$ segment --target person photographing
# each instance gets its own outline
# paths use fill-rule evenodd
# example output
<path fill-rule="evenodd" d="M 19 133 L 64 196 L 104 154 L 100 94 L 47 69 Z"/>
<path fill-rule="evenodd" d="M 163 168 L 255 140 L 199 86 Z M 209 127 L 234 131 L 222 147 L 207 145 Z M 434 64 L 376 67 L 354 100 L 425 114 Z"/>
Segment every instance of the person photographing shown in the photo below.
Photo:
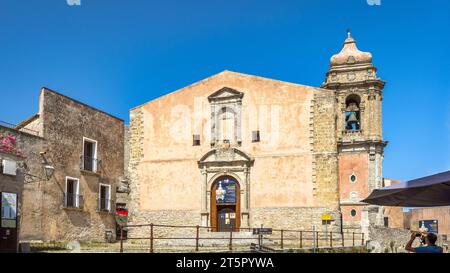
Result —
<path fill-rule="evenodd" d="M 419 232 L 411 232 L 411 237 L 409 241 L 405 247 L 405 250 L 416 253 L 442 253 L 443 249 L 435 244 L 437 240 L 437 236 L 433 233 Z M 412 245 L 416 238 L 420 238 L 421 244 L 421 246 L 413 248 Z"/>

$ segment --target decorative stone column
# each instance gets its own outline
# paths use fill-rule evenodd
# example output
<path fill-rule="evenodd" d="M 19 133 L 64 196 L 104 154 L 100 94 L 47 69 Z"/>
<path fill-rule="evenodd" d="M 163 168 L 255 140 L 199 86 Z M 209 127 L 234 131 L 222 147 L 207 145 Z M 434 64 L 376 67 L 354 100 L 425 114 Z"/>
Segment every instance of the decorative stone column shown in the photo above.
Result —
<path fill-rule="evenodd" d="M 365 238 L 366 242 L 368 240 L 370 240 L 369 228 L 370 224 L 369 217 L 369 211 L 368 207 L 364 207 L 361 213 L 361 232 L 364 233 Z"/>
<path fill-rule="evenodd" d="M 242 207 L 242 217 L 241 226 L 246 228 L 250 227 L 249 215 L 250 201 L 249 199 L 250 195 L 249 196 L 250 188 L 250 172 L 249 168 L 245 168 L 244 174 L 245 176 L 245 189 L 241 196 L 242 196 L 242 203 L 241 201 Z"/>
<path fill-rule="evenodd" d="M 378 226 L 382 226 L 382 206 L 370 205 L 363 209 L 361 223 L 362 231 L 365 235 L 366 241 L 371 239 L 370 228 L 371 227 Z"/>
<path fill-rule="evenodd" d="M 202 226 L 208 226 L 208 220 L 209 216 L 207 203 L 208 201 L 208 194 L 207 185 L 208 181 L 207 180 L 208 176 L 206 170 L 206 168 L 203 168 L 202 172 L 202 176 L 203 180 L 202 183 L 202 187 L 201 214 L 201 222 Z"/>

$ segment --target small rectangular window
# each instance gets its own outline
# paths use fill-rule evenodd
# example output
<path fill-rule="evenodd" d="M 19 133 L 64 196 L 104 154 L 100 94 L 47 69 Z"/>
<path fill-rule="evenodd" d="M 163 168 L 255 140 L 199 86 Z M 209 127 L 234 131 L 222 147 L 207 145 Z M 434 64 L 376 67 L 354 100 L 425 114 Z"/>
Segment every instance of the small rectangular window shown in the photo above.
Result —
<path fill-rule="evenodd" d="M 97 141 L 86 138 L 83 138 L 83 148 L 82 165 L 82 169 L 87 171 L 96 172 L 97 170 Z"/>
<path fill-rule="evenodd" d="M 389 227 L 389 217 L 384 217 L 384 225 L 385 227 Z"/>
<path fill-rule="evenodd" d="M 258 130 L 256 131 L 252 131 L 252 142 L 260 142 L 260 131 Z"/>
<path fill-rule="evenodd" d="M 79 180 L 75 178 L 66 177 L 65 198 L 65 204 L 64 204 L 66 208 L 80 208 L 81 206 L 81 197 L 79 194 Z"/>
<path fill-rule="evenodd" d="M 99 210 L 102 211 L 110 211 L 111 209 L 111 186 L 109 185 L 104 184 L 100 184 L 99 191 Z"/>
<path fill-rule="evenodd" d="M 194 134 L 193 137 L 193 146 L 200 146 L 200 135 L 196 134 Z"/>

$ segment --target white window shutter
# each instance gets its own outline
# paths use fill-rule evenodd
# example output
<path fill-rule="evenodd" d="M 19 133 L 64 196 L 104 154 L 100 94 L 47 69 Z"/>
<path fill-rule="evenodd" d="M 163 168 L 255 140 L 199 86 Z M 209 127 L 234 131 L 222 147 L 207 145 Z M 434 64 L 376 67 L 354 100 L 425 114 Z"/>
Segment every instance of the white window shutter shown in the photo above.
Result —
<path fill-rule="evenodd" d="M 111 186 L 108 187 L 107 196 L 107 207 L 108 211 L 111 211 Z"/>
<path fill-rule="evenodd" d="M 3 174 L 10 175 L 11 175 L 15 176 L 17 171 L 17 163 L 16 161 L 8 160 L 4 159 L 3 162 Z"/>

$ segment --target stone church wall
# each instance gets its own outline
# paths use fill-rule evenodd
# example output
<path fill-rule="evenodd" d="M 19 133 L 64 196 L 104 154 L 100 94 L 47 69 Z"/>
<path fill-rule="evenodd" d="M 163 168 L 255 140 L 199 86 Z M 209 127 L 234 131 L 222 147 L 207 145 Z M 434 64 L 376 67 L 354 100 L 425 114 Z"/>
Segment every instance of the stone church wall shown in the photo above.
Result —
<path fill-rule="evenodd" d="M 226 71 L 130 110 L 130 160 L 129 169 L 131 193 L 130 198 L 130 223 L 169 221 L 173 224 L 184 223 L 201 224 L 206 222 L 200 220 L 204 178 L 196 162 L 211 150 L 210 131 L 208 96 L 224 87 L 231 88 L 244 93 L 242 100 L 242 143 L 234 147 L 250 156 L 255 163 L 249 168 L 249 204 L 248 212 L 250 224 L 278 225 L 285 222 L 280 228 L 293 229 L 303 228 L 311 229 L 311 225 L 322 226 L 321 218 L 323 214 L 333 214 L 332 226 L 340 227 L 340 218 L 338 199 L 338 186 L 337 147 L 335 127 L 335 100 L 333 91 L 282 82 L 233 72 Z M 261 142 L 251 142 L 252 131 L 260 129 Z M 200 134 L 201 145 L 197 146 L 192 145 L 192 134 Z M 199 114 L 194 111 L 196 107 L 204 109 L 206 114 Z M 226 163 L 221 162 L 220 172 L 226 171 Z M 189 123 L 198 119 L 201 123 Z M 190 130 L 184 131 L 185 123 Z M 208 175 L 206 182 L 211 185 Z"/>
<path fill-rule="evenodd" d="M 327 90 L 319 90 L 315 95 L 312 110 L 311 130 L 312 138 L 314 159 L 313 172 L 315 205 L 320 206 L 325 206 L 332 210 L 339 211 L 338 178 L 338 160 L 337 153 L 335 101 L 333 91 Z"/>

